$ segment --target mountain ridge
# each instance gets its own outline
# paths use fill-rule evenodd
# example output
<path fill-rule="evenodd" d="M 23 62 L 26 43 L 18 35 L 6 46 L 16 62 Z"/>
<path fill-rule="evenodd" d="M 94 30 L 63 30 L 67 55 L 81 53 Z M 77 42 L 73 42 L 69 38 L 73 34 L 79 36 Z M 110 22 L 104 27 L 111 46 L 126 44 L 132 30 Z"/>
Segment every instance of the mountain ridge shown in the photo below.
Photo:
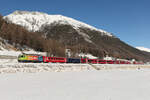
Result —
<path fill-rule="evenodd" d="M 22 45 L 27 46 L 36 50 L 41 51 L 48 52 L 52 55 L 49 56 L 65 56 L 65 49 L 71 49 L 72 55 L 72 57 L 77 57 L 78 54 L 83 53 L 87 54 L 91 54 L 94 56 L 101 58 L 106 56 L 107 55 L 113 57 L 125 59 L 133 59 L 145 61 L 150 59 L 150 55 L 145 52 L 143 52 L 129 45 L 122 41 L 118 38 L 110 33 L 99 29 L 96 29 L 91 26 L 78 21 L 76 22 L 80 24 L 76 24 L 72 23 L 72 19 L 73 21 L 75 20 L 71 18 L 71 22 L 69 21 L 67 17 L 67 21 L 60 16 L 59 14 L 58 18 L 54 18 L 57 19 L 57 20 L 52 19 L 44 20 L 50 15 L 44 14 L 46 13 L 32 12 L 18 12 L 18 11 L 11 14 L 3 17 L 4 22 L 2 25 L 0 33 L 2 37 L 3 38 L 7 39 L 11 43 L 19 44 Z M 34 26 L 29 26 L 31 30 L 30 30 L 25 26 L 29 24 Z M 42 21 L 47 24 L 41 24 Z M 38 30 L 31 31 L 34 28 Z M 17 23 L 12 22 L 17 20 Z M 8 34 L 4 34 L 5 31 Z M 62 20 L 58 20 L 59 18 Z M 49 21 L 51 22 L 46 22 Z M 23 25 L 18 25 L 21 24 Z"/>
<path fill-rule="evenodd" d="M 72 25 L 74 29 L 77 29 L 81 27 L 89 28 L 89 29 L 98 31 L 103 32 L 104 35 L 113 36 L 112 34 L 103 30 L 99 29 L 96 28 L 92 26 L 87 24 L 80 21 L 78 21 L 72 18 L 61 15 L 49 15 L 45 13 L 37 12 L 21 11 L 16 11 L 8 15 L 3 17 L 5 19 L 8 21 L 18 25 L 20 25 L 24 27 L 30 31 L 39 31 L 42 26 L 45 25 L 49 25 L 55 22 L 59 22 L 59 24 L 63 24 Z"/>

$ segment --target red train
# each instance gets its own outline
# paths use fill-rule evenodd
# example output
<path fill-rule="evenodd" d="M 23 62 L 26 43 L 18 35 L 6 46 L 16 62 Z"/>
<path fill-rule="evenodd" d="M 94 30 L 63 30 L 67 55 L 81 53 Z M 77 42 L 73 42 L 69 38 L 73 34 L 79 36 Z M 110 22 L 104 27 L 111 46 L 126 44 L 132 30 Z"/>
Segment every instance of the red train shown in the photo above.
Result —
<path fill-rule="evenodd" d="M 22 54 L 24 55 L 19 55 L 18 58 L 18 62 L 36 62 L 51 63 L 84 63 L 99 64 L 142 64 L 144 63 L 135 62 L 137 61 L 132 62 L 125 60 L 127 61 L 123 60 L 125 61 L 121 60 L 105 60 L 95 59 L 79 58 L 72 58 L 56 57 L 51 57 L 36 55 L 26 54 Z"/>

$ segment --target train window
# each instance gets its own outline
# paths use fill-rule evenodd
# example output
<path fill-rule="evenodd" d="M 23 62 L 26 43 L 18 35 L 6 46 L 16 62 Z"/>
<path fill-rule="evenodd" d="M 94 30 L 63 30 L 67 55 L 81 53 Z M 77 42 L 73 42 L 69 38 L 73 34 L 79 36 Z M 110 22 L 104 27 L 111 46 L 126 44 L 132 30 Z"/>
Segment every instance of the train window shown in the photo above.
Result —
<path fill-rule="evenodd" d="M 114 62 L 112 61 L 106 61 L 109 62 Z"/>
<path fill-rule="evenodd" d="M 92 60 L 88 60 L 88 62 L 92 62 Z"/>
<path fill-rule="evenodd" d="M 19 55 L 19 57 L 24 57 L 24 55 Z"/>
<path fill-rule="evenodd" d="M 105 62 L 105 60 L 99 60 L 99 62 Z"/>
<path fill-rule="evenodd" d="M 24 57 L 24 55 L 19 56 L 22 57 Z"/>
<path fill-rule="evenodd" d="M 56 60 L 64 60 L 64 58 L 56 58 Z"/>

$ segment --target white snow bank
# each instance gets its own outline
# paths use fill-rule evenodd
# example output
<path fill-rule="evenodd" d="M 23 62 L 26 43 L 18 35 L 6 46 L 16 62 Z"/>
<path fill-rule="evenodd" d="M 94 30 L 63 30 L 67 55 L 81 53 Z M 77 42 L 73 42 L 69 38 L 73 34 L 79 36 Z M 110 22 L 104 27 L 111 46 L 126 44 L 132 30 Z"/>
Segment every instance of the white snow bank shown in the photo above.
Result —
<path fill-rule="evenodd" d="M 87 64 L 59 64 L 55 63 L 57 64 L 47 63 L 49 64 L 45 63 L 3 63 L 5 64 L 0 64 L 0 73 L 19 73 L 17 72 L 28 73 L 43 72 L 60 72 L 75 71 L 83 71 L 92 70 L 96 70 L 89 65 Z"/>
<path fill-rule="evenodd" d="M 0 64 L 5 64 L 12 63 L 16 64 L 14 63 L 18 63 L 18 60 L 16 59 L 0 59 Z"/>
<path fill-rule="evenodd" d="M 126 69 L 124 70 L 141 69 L 150 69 L 150 65 L 123 65 L 107 64 L 68 64 L 52 63 L 19 63 L 15 62 L 9 63 L 5 62 L 7 63 L 1 63 L 0 66 L 0 73 L 28 73 L 45 72 L 66 72 L 77 71 L 98 70 L 96 71 L 101 70 L 122 70 Z"/>

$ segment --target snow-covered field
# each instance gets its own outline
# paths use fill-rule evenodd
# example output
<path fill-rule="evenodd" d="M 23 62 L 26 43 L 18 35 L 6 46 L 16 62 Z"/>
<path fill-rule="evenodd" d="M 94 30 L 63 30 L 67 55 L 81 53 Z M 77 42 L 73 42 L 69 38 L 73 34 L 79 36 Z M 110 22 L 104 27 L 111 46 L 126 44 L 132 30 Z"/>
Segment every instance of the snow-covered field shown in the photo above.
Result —
<path fill-rule="evenodd" d="M 150 77 L 149 79 L 150 73 L 150 69 L 143 70 L 141 69 L 139 70 L 106 70 L 94 71 L 72 72 L 53 72 L 31 73 L 27 73 L 5 74 L 0 74 L 0 96 L 1 100 L 150 100 Z"/>

